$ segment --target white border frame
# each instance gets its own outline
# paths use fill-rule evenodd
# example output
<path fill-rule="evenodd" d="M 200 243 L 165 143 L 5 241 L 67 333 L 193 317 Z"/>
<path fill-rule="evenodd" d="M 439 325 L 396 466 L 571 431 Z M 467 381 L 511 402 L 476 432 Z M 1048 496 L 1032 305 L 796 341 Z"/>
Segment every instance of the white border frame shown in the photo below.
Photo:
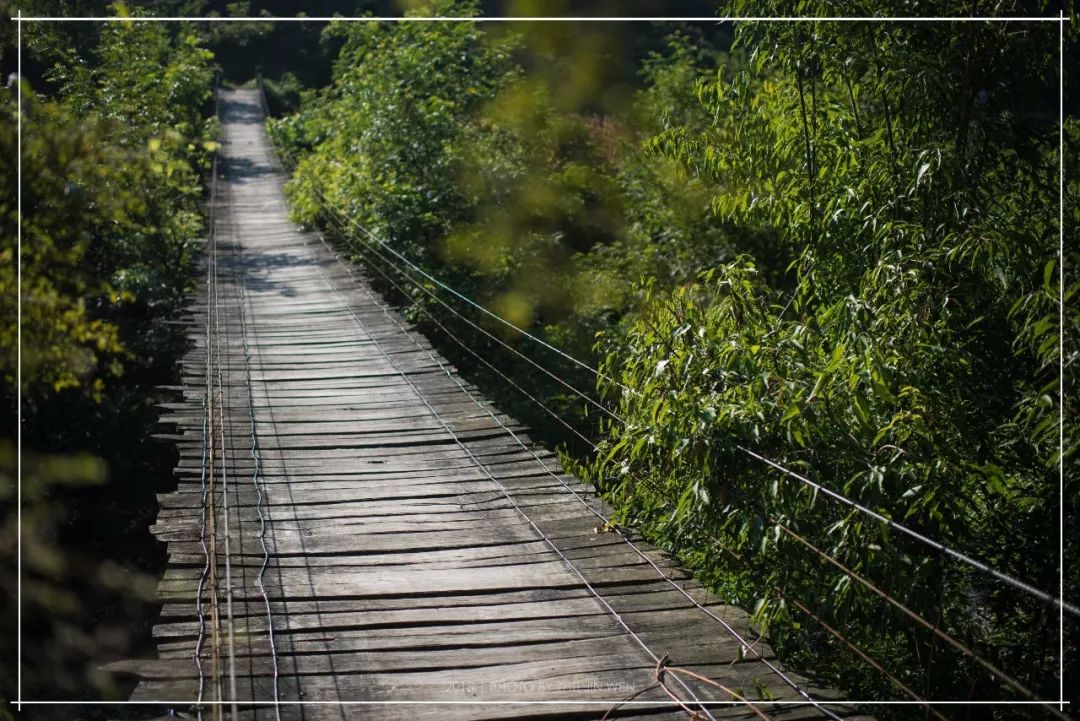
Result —
<path fill-rule="evenodd" d="M 23 16 L 21 10 L 12 18 L 17 26 L 17 343 L 16 395 L 17 403 L 17 698 L 9 702 L 21 712 L 23 705 L 158 705 L 183 706 L 192 704 L 192 700 L 142 701 L 64 701 L 32 700 L 22 698 L 22 476 L 22 274 L 21 261 L 22 239 L 22 24 L 49 22 L 323 22 L 379 22 L 402 23 L 462 22 L 481 23 L 648 23 L 671 22 L 706 23 L 768 22 L 781 23 L 825 22 L 840 23 L 885 22 L 912 23 L 1058 23 L 1059 29 L 1059 253 L 1058 259 L 1059 303 L 1059 420 L 1059 604 L 1059 710 L 1063 712 L 1066 705 L 1064 686 L 1064 534 L 1065 530 L 1064 439 L 1064 177 L 1064 48 L 1065 26 L 1069 19 L 1062 10 L 1057 16 L 1007 17 L 949 16 L 926 17 L 905 16 L 893 17 L 852 16 L 809 17 L 755 16 L 658 16 L 636 17 L 598 16 L 580 17 L 564 16 L 452 17 L 439 16 L 303 17 L 141 17 L 87 16 L 83 17 Z M 610 706 L 616 704 L 666 707 L 671 704 L 653 701 L 616 701 L 418 701 L 398 700 L 376 701 L 277 701 L 281 705 L 329 705 L 352 706 L 390 705 L 555 705 Z M 830 703 L 860 705 L 1044 705 L 1051 701 L 885 701 L 839 700 Z M 712 706 L 730 706 L 757 703 L 745 701 L 702 702 Z M 805 701 L 770 701 L 774 705 L 805 705 Z M 232 704 L 232 701 L 202 702 L 206 705 Z M 235 702 L 249 707 L 267 702 Z"/>

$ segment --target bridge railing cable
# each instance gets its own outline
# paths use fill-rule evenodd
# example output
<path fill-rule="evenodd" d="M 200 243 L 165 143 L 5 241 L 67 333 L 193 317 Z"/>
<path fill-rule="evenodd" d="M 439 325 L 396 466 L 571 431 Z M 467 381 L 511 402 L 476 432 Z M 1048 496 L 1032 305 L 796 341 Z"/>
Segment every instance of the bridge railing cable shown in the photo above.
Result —
<path fill-rule="evenodd" d="M 441 331 L 445 337 L 469 354 L 489 370 L 539 408 L 546 414 L 587 445 L 590 450 L 594 451 L 598 448 L 591 440 L 554 410 L 545 403 L 512 379 L 504 372 L 463 341 L 459 336 L 450 330 L 423 306 L 417 306 L 426 319 Z M 411 297 L 408 291 L 404 288 L 378 266 L 372 265 L 373 269 L 388 283 L 396 289 L 405 297 Z"/>
<path fill-rule="evenodd" d="M 198 684 L 195 711 L 201 721 L 206 683 L 206 676 L 202 661 L 202 653 L 206 635 L 206 617 L 203 607 L 203 592 L 209 589 L 211 630 L 210 639 L 211 672 L 216 704 L 212 707 L 215 720 L 221 718 L 220 651 L 220 626 L 218 605 L 219 591 L 217 577 L 216 479 L 215 460 L 217 456 L 214 405 L 220 401 L 214 391 L 213 376 L 215 357 L 215 341 L 213 319 L 213 310 L 216 269 L 213 250 L 216 246 L 217 202 L 216 181 L 219 155 L 215 152 L 212 160 L 209 210 L 207 226 L 206 324 L 205 333 L 205 384 L 203 404 L 203 448 L 201 473 L 202 499 L 200 545 L 205 557 L 205 564 L 196 588 L 196 613 L 199 628 L 194 651 L 194 659 L 198 675 Z M 214 75 L 214 115 L 219 118 L 219 74 Z"/>
<path fill-rule="evenodd" d="M 204 368 L 205 384 L 202 402 L 202 445 L 200 475 L 202 498 L 200 517 L 200 546 L 206 560 L 197 585 L 195 605 L 198 629 L 193 658 L 197 671 L 198 681 L 195 710 L 198 720 L 202 721 L 202 703 L 205 690 L 205 672 L 202 661 L 202 652 L 206 635 L 206 620 L 203 605 L 204 591 L 209 578 L 211 559 L 207 542 L 209 484 L 207 476 L 209 464 L 210 422 L 211 340 L 210 314 L 207 308 L 204 340 L 205 360 Z M 208 220 L 208 242 L 214 226 L 216 202 L 216 182 L 218 158 L 216 151 L 212 158 Z M 219 78 L 215 72 L 214 85 L 214 115 L 218 117 L 218 94 Z M 206 287 L 209 294 L 211 270 L 207 253 L 207 266 Z"/>
<path fill-rule="evenodd" d="M 1045 702 L 1052 711 L 1058 710 L 1050 702 L 1040 698 L 1036 693 L 992 662 L 983 657 L 942 629 L 898 600 L 862 575 L 853 570 L 838 559 L 820 548 L 782 523 L 778 523 L 769 519 L 785 534 L 837 569 L 845 576 L 855 581 L 915 623 L 946 643 L 963 656 L 970 659 L 1018 693 L 1030 699 Z M 1060 718 L 1068 718 L 1061 714 Z"/>
<path fill-rule="evenodd" d="M 948 721 L 946 717 L 941 713 L 929 702 L 891 672 L 876 658 L 860 647 L 799 600 L 788 593 L 782 587 L 774 585 L 773 590 L 831 636 L 836 639 L 865 664 L 870 667 L 911 699 L 924 707 L 928 714 L 932 715 L 940 721 Z"/>
<path fill-rule="evenodd" d="M 218 232 L 216 216 L 210 231 L 210 266 L 212 270 L 212 285 L 208 293 L 211 304 L 207 311 L 212 313 L 214 326 L 213 334 L 216 363 L 218 442 L 217 447 L 217 466 L 220 474 L 223 524 L 222 523 L 225 579 L 225 608 L 227 663 L 227 674 L 230 709 L 234 719 L 238 717 L 237 695 L 236 643 L 231 544 L 231 517 L 228 458 L 227 453 L 225 408 L 228 401 L 225 392 L 223 365 L 228 363 L 229 348 L 221 349 L 222 340 L 228 335 L 222 331 L 221 305 L 218 254 Z M 223 692 L 218 688 L 218 702 L 224 702 Z"/>
<path fill-rule="evenodd" d="M 883 514 L 874 510 L 775 461 L 764 456 L 750 448 L 737 443 L 735 448 L 748 456 L 773 468 L 837 502 L 848 506 L 927 546 L 1051 605 L 1060 606 L 1072 615 L 1080 617 L 1080 608 L 1011 575 L 998 570 L 970 555 L 897 522 Z M 376 245 L 385 250 L 426 279 L 430 280 L 434 277 L 421 269 L 383 241 L 377 241 Z M 632 393 L 636 391 L 583 363 L 577 363 L 582 367 L 592 370 L 598 379 L 607 380 Z M 371 231 L 346 214 L 345 219 L 366 237 L 377 240 Z M 439 303 L 474 328 L 479 328 L 439 298 Z M 604 408 L 605 414 L 624 425 L 628 424 L 627 420 L 614 411 Z M 421 291 L 434 297 L 432 290 L 410 277 L 411 282 Z M 328 200 L 321 190 L 315 189 L 325 206 Z M 440 287 L 446 287 L 444 283 L 432 280 Z M 456 291 L 452 291 L 455 296 L 465 297 Z M 590 404 L 599 405 L 596 401 L 590 399 Z M 481 329 L 488 337 L 495 337 Z M 470 305 L 479 305 L 470 300 Z"/>
<path fill-rule="evenodd" d="M 1021 580 L 997 570 L 982 562 L 968 555 L 899 523 L 805 476 L 761 455 L 754 451 L 741 445 L 735 445 L 739 450 L 784 474 L 801 482 L 814 490 L 836 501 L 852 508 L 899 532 L 907 535 L 925 545 L 995 578 L 1049 604 L 1061 607 L 1073 615 L 1080 616 L 1080 608 L 1039 589 Z"/>
<path fill-rule="evenodd" d="M 977 570 L 1049 604 L 1060 607 L 1074 616 L 1080 617 L 1080 608 L 1011 575 L 1000 571 L 977 559 L 905 526 L 801 474 L 742 445 L 735 445 L 739 451 L 830 497 L 834 500 L 849 506 L 900 532 Z M 575 358 L 568 353 L 531 334 L 441 281 L 395 249 L 386 241 L 348 214 L 344 214 L 345 218 L 357 231 L 423 277 L 449 293 L 530 339 L 546 347 L 594 374 L 596 378 L 617 386 L 625 391 L 637 394 L 635 390 L 588 364 Z M 409 279 L 424 293 L 436 299 L 439 303 L 472 326 L 509 348 L 505 343 L 463 316 L 439 298 L 426 286 Z M 329 213 L 335 213 L 325 195 L 316 185 L 311 185 Z M 602 408 L 605 414 L 626 425 L 627 421 L 610 409 Z M 517 356 L 526 357 L 515 349 L 510 348 Z M 595 400 L 588 398 L 589 404 L 600 405 Z M 539 365 L 530 359 L 526 358 L 532 365 Z M 574 389 L 575 393 L 584 397 L 583 393 Z"/>
<path fill-rule="evenodd" d="M 234 246 L 234 261 L 235 279 L 244 364 L 244 379 L 251 436 L 251 454 L 253 465 L 252 483 L 256 492 L 256 512 L 259 522 L 259 539 L 262 555 L 256 579 L 256 585 L 264 605 L 267 622 L 267 635 L 272 664 L 273 682 L 273 702 L 276 721 L 281 721 L 280 694 L 280 668 L 276 640 L 274 619 L 268 593 L 265 586 L 265 575 L 269 565 L 270 556 L 267 544 L 267 519 L 265 480 L 262 476 L 262 460 L 254 401 L 254 389 L 251 370 L 252 358 L 249 340 L 247 316 L 246 266 L 237 242 Z"/>

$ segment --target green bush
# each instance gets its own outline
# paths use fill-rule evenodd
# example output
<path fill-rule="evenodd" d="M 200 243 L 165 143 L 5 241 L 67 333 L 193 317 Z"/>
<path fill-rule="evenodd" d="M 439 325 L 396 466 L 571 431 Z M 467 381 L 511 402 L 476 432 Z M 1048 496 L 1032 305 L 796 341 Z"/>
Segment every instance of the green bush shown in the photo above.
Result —
<path fill-rule="evenodd" d="M 10 409 L 16 400 L 16 267 L 21 268 L 23 632 L 23 695 L 32 698 L 115 698 L 122 692 L 99 666 L 145 640 L 156 612 L 154 591 L 159 549 L 147 530 L 156 507 L 154 495 L 168 483 L 174 458 L 148 432 L 158 417 L 159 385 L 176 382 L 183 332 L 169 323 L 192 286 L 194 265 L 204 231 L 202 177 L 208 168 L 216 121 L 207 117 L 214 70 L 191 27 L 144 23 L 114 23 L 92 29 L 46 25 L 24 26 L 25 67 L 48 70 L 22 79 L 22 254 L 16 259 L 17 191 L 16 85 L 0 90 L 0 222 L 4 243 L 0 251 L 0 344 L 0 395 Z M 0 434 L 0 484 L 4 512 L 0 518 L 0 564 L 9 578 L 15 574 L 15 418 L 9 412 Z M 15 584 L 6 584 L 0 602 L 6 618 L 14 622 Z M 4 674 L 0 697 L 14 698 L 14 674 Z M 13 660 L 15 634 L 12 630 L 0 655 Z"/>
<path fill-rule="evenodd" d="M 818 653 L 823 636 L 804 630 L 810 620 L 785 599 L 792 596 L 820 611 L 865 650 L 902 668 L 904 682 L 934 698 L 1015 696 L 965 661 L 949 674 L 934 660 L 937 642 L 807 545 L 813 544 L 922 615 L 1001 663 L 1048 699 L 1056 694 L 1055 659 L 1044 648 L 1025 645 L 1045 631 L 1054 614 L 1046 605 L 820 494 L 745 452 L 749 449 L 905 525 L 1045 589 L 1056 588 L 1054 516 L 1057 508 L 1057 193 L 1050 179 L 1058 166 L 1056 121 L 1044 111 L 1055 73 L 1048 33 L 993 24 L 958 32 L 950 25 L 821 25 L 742 26 L 737 41 L 755 51 L 751 65 L 699 86 L 699 99 L 714 120 L 710 127 L 673 126 L 649 142 L 653 153 L 712 183 L 715 214 L 731 224 L 770 231 L 791 249 L 796 284 L 789 292 L 766 277 L 756 253 L 703 274 L 700 282 L 668 292 L 649 289 L 647 310 L 625 331 L 608 338 L 604 371 L 634 391 L 606 388 L 627 424 L 612 423 L 589 475 L 616 499 L 620 513 L 731 586 L 780 644 L 814 658 L 815 671 L 830 669 Z M 864 693 L 882 693 L 881 682 L 857 657 L 841 658 L 831 669 L 835 680 Z"/>

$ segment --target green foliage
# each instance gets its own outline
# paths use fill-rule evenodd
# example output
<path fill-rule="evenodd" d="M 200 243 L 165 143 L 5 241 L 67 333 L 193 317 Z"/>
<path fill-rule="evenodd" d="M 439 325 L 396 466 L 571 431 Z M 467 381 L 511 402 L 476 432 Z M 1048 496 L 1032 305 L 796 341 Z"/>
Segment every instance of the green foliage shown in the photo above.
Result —
<path fill-rule="evenodd" d="M 736 555 L 740 569 L 726 555 L 698 561 L 733 580 L 750 571 L 735 587 L 779 642 L 813 649 L 779 589 L 827 609 L 873 655 L 897 658 L 916 687 L 939 699 L 969 693 L 967 676 L 930 672 L 931 640 L 908 632 L 911 619 L 881 614 L 880 600 L 786 532 L 801 534 L 848 567 L 867 574 L 927 619 L 943 616 L 961 636 L 1015 663 L 1050 698 L 1054 692 L 1053 665 L 1042 649 L 1022 650 L 1022 640 L 1048 621 L 1047 608 L 992 580 L 947 564 L 932 551 L 830 501 L 743 452 L 746 447 L 922 532 L 1047 589 L 1055 588 L 1056 563 L 1040 561 L 1055 543 L 1049 520 L 1057 507 L 1057 234 L 1056 123 L 1046 111 L 1055 61 L 1044 31 L 985 25 L 959 30 L 945 23 L 915 27 L 824 24 L 741 26 L 737 42 L 754 52 L 748 68 L 725 68 L 714 82 L 698 86 L 698 98 L 714 121 L 710 126 L 672 125 L 648 143 L 652 153 L 713 185 L 712 210 L 728 223 L 770 231 L 791 249 L 796 284 L 789 292 L 762 277 L 752 257 L 729 263 L 672 292 L 649 292 L 649 309 L 624 333 L 611 338 L 604 370 L 636 392 L 617 394 L 617 405 L 628 425 L 613 424 L 590 474 L 617 498 L 623 514 L 679 549 L 720 547 Z M 856 663 L 836 666 L 837 679 L 870 691 L 879 681 Z M 979 680 L 977 697 L 1005 693 L 994 680 Z"/>
<path fill-rule="evenodd" d="M 106 362 L 122 352 L 115 326 L 103 318 L 94 318 L 86 301 L 120 302 L 120 297 L 105 283 L 96 283 L 81 272 L 87 245 L 78 241 L 79 226 L 87 201 L 99 209 L 102 225 L 128 214 L 131 199 L 112 194 L 109 183 L 124 180 L 122 163 L 107 164 L 101 156 L 100 135 L 82 125 L 72 123 L 60 108 L 46 105 L 33 114 L 46 134 L 29 128 L 24 143 L 28 157 L 51 158 L 53 162 L 36 172 L 28 167 L 24 182 L 27 209 L 35 207 L 39 198 L 51 201 L 51 213 L 27 213 L 23 223 L 24 238 L 22 263 L 24 303 L 24 343 L 23 372 L 28 386 L 41 387 L 45 394 L 88 383 L 99 394 L 105 385 L 98 372 L 118 374 L 119 368 Z M 15 248 L 13 242 L 4 249 L 5 271 L 0 282 L 6 321 L 3 326 L 5 384 L 12 388 L 15 382 L 16 315 L 15 310 Z M 13 104 L 8 97 L 0 133 L 8 189 L 3 197 L 14 200 L 16 172 L 10 161 L 17 157 Z M 3 205 L 4 237 L 15 240 L 18 209 L 9 201 Z"/>
<path fill-rule="evenodd" d="M 618 190 L 625 216 L 625 230 L 608 243 L 599 244 L 578 259 L 592 285 L 598 280 L 613 291 L 607 304 L 596 307 L 599 319 L 588 324 L 589 304 L 575 307 L 582 321 L 597 332 L 629 309 L 637 309 L 644 303 L 643 290 L 636 281 L 650 277 L 658 287 L 670 289 L 694 280 L 701 270 L 732 260 L 738 253 L 752 251 L 772 266 L 768 276 L 781 285 L 790 250 L 779 245 L 773 233 L 726 222 L 711 212 L 711 204 L 720 187 L 710 178 L 688 172 L 679 162 L 642 151 L 643 139 L 674 127 L 705 133 L 710 132 L 714 116 L 697 99 L 696 90 L 715 76 L 715 68 L 724 63 L 742 65 L 741 57 L 724 53 L 678 32 L 669 38 L 666 53 L 653 53 L 645 60 L 641 74 L 645 83 L 630 112 L 634 131 L 622 138 L 615 170 Z"/>
<path fill-rule="evenodd" d="M 508 85 L 486 108 L 482 118 L 466 129 L 465 139 L 457 151 L 460 184 L 474 213 L 467 221 L 458 224 L 441 244 L 441 256 L 451 265 L 471 266 L 484 295 L 498 311 L 519 325 L 531 325 L 534 318 L 563 319 L 571 309 L 590 303 L 603 286 L 583 284 L 576 275 L 572 256 L 614 239 L 621 232 L 622 207 L 610 177 L 615 157 L 596 140 L 609 130 L 593 119 L 553 111 L 548 87 L 534 82 L 517 82 Z"/>
<path fill-rule="evenodd" d="M 174 42 L 161 24 L 112 24 L 103 33 L 91 64 L 83 64 L 73 55 L 69 64 L 57 65 L 50 75 L 63 84 L 62 101 L 43 99 L 24 88 L 23 243 L 24 344 L 23 371 L 25 390 L 45 396 L 69 388 L 83 387 L 100 396 L 106 378 L 120 375 L 124 351 L 113 318 L 130 306 L 176 306 L 189 284 L 188 269 L 202 229 L 199 174 L 207 162 L 209 141 L 202 139 L 214 129 L 202 117 L 212 78 L 208 57 L 185 32 Z M 6 188 L 1 208 L 6 238 L 15 239 L 16 142 L 13 92 L 6 91 L 0 133 Z M 7 311 L 2 336 L 11 341 L 15 336 L 15 267 L 10 261 L 0 282 Z M 14 383 L 14 353 L 5 353 L 3 369 L 6 384 Z M 8 246 L 2 252 L 13 262 L 15 248 Z M 141 58 L 145 65 L 130 62 L 131 56 Z"/>
<path fill-rule="evenodd" d="M 90 63 L 73 61 L 55 67 L 50 77 L 59 84 L 68 107 L 76 117 L 98 121 L 112 144 L 130 152 L 143 167 L 128 183 L 116 183 L 112 189 L 131 195 L 140 206 L 127 215 L 135 222 L 115 233 L 97 232 L 89 249 L 98 268 L 115 268 L 112 283 L 152 302 L 176 303 L 189 281 L 182 271 L 189 265 L 201 227 L 199 173 L 206 169 L 217 121 L 205 118 L 213 76 L 210 53 L 199 46 L 192 27 L 177 28 L 173 36 L 163 23 L 114 23 L 104 27 Z"/>
<path fill-rule="evenodd" d="M 158 484 L 169 476 L 172 459 L 152 444 L 147 431 L 156 418 L 157 386 L 175 381 L 178 331 L 166 324 L 190 288 L 194 258 L 203 232 L 201 174 L 207 169 L 215 123 L 206 118 L 213 74 L 210 55 L 199 46 L 190 27 L 118 22 L 84 34 L 79 30 L 27 32 L 24 60 L 29 68 L 48 68 L 45 79 L 32 73 L 22 80 L 22 254 L 16 258 L 18 154 L 16 128 L 16 84 L 0 91 L 0 235 L 1 395 L 12 408 L 16 397 L 16 347 L 21 347 L 24 643 L 35 651 L 24 656 L 23 694 L 48 699 L 115 697 L 121 692 L 99 666 L 105 657 L 129 651 L 133 640 L 149 632 L 155 580 L 139 570 L 152 571 L 157 546 L 146 531 Z M 14 569 L 14 419 L 9 416 L 0 433 L 1 564 L 7 573 Z M 17 267 L 21 272 L 21 344 L 16 344 Z M 6 584 L 0 605 L 14 608 L 14 584 Z M 0 696 L 10 697 L 14 678 L 9 673 L 0 687 Z M 0 654 L 12 659 L 13 649 L 3 648 Z"/>
<path fill-rule="evenodd" d="M 510 69 L 511 44 L 491 42 L 484 33 L 467 23 L 413 24 L 372 23 L 333 25 L 331 31 L 345 34 L 346 42 L 335 64 L 335 81 L 311 118 L 270 126 L 276 137 L 316 145 L 312 154 L 301 160 L 296 180 L 288 187 L 298 220 L 310 220 L 319 209 L 321 194 L 378 233 L 403 239 L 418 251 L 447 230 L 463 203 L 455 191 L 454 172 L 447 149 L 458 136 L 458 122 L 491 96 Z M 467 14 L 475 9 L 444 3 L 432 8 L 438 13 Z"/>
<path fill-rule="evenodd" d="M 295 113 L 299 108 L 301 95 L 304 90 L 303 86 L 293 73 L 284 73 L 278 80 L 272 80 L 264 78 L 263 83 L 271 115 L 278 115 Z"/>

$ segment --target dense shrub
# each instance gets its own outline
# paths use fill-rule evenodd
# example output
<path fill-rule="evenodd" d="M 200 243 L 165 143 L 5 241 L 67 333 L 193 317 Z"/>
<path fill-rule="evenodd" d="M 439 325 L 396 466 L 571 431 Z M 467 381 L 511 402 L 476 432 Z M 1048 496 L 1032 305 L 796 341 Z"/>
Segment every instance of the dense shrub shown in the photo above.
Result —
<path fill-rule="evenodd" d="M 1056 119 L 1047 112 L 1055 94 L 1055 55 L 1048 50 L 1049 31 L 986 24 L 961 30 L 949 24 L 875 25 L 742 25 L 738 43 L 755 50 L 753 63 L 698 87 L 700 101 L 715 120 L 708 128 L 673 126 L 649 142 L 654 153 L 713 183 L 712 209 L 730 224 L 772 230 L 792 251 L 796 285 L 788 292 L 764 278 L 758 254 L 709 270 L 697 284 L 650 293 L 652 303 L 628 331 L 612 337 L 603 370 L 634 390 L 609 388 L 627 425 L 613 422 L 590 475 L 618 498 L 622 516 L 688 553 L 703 567 L 719 574 L 779 641 L 818 656 L 807 616 L 785 599 L 792 596 L 817 609 L 864 648 L 904 669 L 900 680 L 934 698 L 996 697 L 1004 684 L 961 661 L 959 674 L 942 672 L 939 642 L 898 612 L 884 612 L 880 597 L 809 547 L 813 544 L 923 616 L 1007 667 L 1048 699 L 1056 693 L 1056 658 L 1047 651 L 1054 609 L 820 494 L 746 452 L 751 450 L 906 525 L 1044 589 L 1056 588 L 1055 518 L 1058 505 L 1057 383 L 1057 187 L 1050 182 L 1058 165 Z M 878 692 L 875 675 L 853 657 L 835 668 L 838 679 L 857 689 Z"/>
<path fill-rule="evenodd" d="M 161 384 L 174 382 L 182 332 L 168 323 L 190 288 L 202 232 L 203 173 L 207 170 L 215 125 L 208 115 L 213 69 L 192 28 L 145 23 L 115 23 L 93 29 L 40 25 L 24 28 L 24 61 L 40 71 L 22 78 L 22 255 L 16 259 L 17 180 L 16 79 L 0 92 L 0 222 L 4 244 L 0 252 L 0 344 L 0 395 L 11 410 L 16 400 L 16 260 L 22 272 L 22 492 L 24 696 L 43 699 L 116 697 L 123 693 L 98 666 L 148 636 L 154 613 L 154 576 L 160 552 L 147 530 L 155 511 L 154 494 L 171 481 L 172 454 L 150 438 Z M 8 413 L 0 430 L 0 561 L 8 579 L 15 576 L 15 417 Z M 14 631 L 6 637 L 0 698 L 14 697 Z M 4 618 L 14 625 L 16 584 L 9 582 L 1 598 Z"/>

